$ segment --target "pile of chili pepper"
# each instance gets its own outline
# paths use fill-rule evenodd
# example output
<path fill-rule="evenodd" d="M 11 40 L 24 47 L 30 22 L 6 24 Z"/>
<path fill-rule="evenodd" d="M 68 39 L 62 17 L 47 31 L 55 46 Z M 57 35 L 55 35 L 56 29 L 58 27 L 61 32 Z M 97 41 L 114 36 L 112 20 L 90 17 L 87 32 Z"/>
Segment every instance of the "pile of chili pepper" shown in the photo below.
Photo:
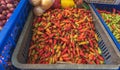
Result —
<path fill-rule="evenodd" d="M 111 12 L 104 10 L 98 10 L 104 20 L 111 31 L 115 37 L 118 41 L 120 44 L 120 11 L 117 10 L 113 8 L 113 11 Z"/>
<path fill-rule="evenodd" d="M 44 13 L 42 17 L 36 17 L 33 24 L 33 30 L 32 28 L 33 34 L 32 39 L 29 50 L 28 58 L 28 63 L 33 64 L 54 64 L 64 62 L 69 63 L 86 64 L 103 64 L 104 62 L 104 58 L 102 57 L 100 48 L 98 46 L 98 40 L 99 40 L 96 33 L 95 32 L 95 27 L 92 20 L 92 16 L 90 10 L 81 9 L 75 8 L 71 8 L 67 9 L 58 9 L 50 10 L 45 13 Z"/>

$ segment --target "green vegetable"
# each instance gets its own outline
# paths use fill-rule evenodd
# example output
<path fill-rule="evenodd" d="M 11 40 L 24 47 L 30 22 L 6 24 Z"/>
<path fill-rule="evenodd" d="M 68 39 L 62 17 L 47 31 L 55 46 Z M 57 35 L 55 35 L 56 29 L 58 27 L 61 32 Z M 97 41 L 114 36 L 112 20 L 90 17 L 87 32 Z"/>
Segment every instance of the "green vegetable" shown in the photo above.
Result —
<path fill-rule="evenodd" d="M 104 20 L 108 26 L 111 31 L 118 41 L 120 44 L 120 14 L 114 13 L 112 13 L 108 12 L 110 13 L 104 12 L 100 12 L 101 15 Z"/>

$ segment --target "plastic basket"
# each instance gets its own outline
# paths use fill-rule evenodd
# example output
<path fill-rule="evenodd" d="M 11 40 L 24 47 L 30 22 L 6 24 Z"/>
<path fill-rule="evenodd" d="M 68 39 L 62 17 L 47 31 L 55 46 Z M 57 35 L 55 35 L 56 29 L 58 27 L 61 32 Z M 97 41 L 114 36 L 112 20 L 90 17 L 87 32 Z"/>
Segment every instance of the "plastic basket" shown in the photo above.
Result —
<path fill-rule="evenodd" d="M 98 4 L 91 4 L 91 5 L 96 13 L 96 14 L 99 18 L 106 29 L 109 34 L 116 45 L 120 52 L 120 44 L 117 40 L 113 34 L 110 30 L 106 23 L 105 22 L 102 18 L 100 14 L 99 14 L 97 10 L 98 9 L 103 10 L 104 10 L 104 9 L 108 11 L 112 11 L 113 7 L 114 8 L 118 10 L 120 10 L 120 5 L 112 5 Z M 97 9 L 96 9 L 96 8 L 97 8 Z"/>
<path fill-rule="evenodd" d="M 6 63 L 12 60 L 11 59 L 12 53 L 15 47 L 19 36 L 22 30 L 28 15 L 29 10 L 30 12 L 31 6 L 28 1 L 29 0 L 20 0 L 19 4 L 18 5 L 14 11 L 12 15 L 6 23 L 0 33 L 0 64 L 4 64 L 2 65 L 6 67 L 4 68 L 6 68 L 8 64 Z"/>
<path fill-rule="evenodd" d="M 65 63 L 61 64 L 27 64 L 28 54 L 28 52 L 30 45 L 29 46 L 30 42 L 32 33 L 32 29 L 33 15 L 31 12 L 30 14 L 24 28 L 17 44 L 17 46 L 15 50 L 14 51 L 12 58 L 12 64 L 16 67 L 23 70 L 34 70 L 38 69 L 36 70 L 43 69 L 52 69 L 50 70 L 57 69 L 69 69 L 67 70 L 72 69 L 117 69 L 119 68 L 120 60 L 120 55 L 118 50 L 115 46 L 115 45 L 105 30 L 105 29 L 98 19 L 98 17 L 94 14 L 96 13 L 93 13 L 93 17 L 97 18 L 96 19 L 95 21 L 94 19 L 97 34 L 98 34 L 99 39 L 100 37 L 100 41 L 98 42 L 100 47 L 102 51 L 102 54 L 105 60 L 105 62 L 106 64 L 97 65 L 83 64 L 63 64 Z M 92 11 L 93 12 L 92 8 L 90 7 Z"/>
<path fill-rule="evenodd" d="M 91 3 L 95 3 L 108 4 L 120 4 L 120 0 L 85 0 L 86 2 Z"/>

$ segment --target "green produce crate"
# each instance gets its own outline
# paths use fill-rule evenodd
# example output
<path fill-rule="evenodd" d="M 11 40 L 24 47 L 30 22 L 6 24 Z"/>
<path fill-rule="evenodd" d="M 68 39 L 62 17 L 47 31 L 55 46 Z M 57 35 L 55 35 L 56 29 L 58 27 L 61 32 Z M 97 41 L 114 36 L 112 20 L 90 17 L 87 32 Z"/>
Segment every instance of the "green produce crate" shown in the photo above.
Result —
<path fill-rule="evenodd" d="M 99 22 L 101 21 L 97 19 L 99 18 L 94 14 L 96 13 L 93 13 L 93 9 L 90 7 L 93 14 L 94 19 L 95 29 L 96 27 L 96 32 L 98 35 L 98 36 L 100 39 L 98 43 L 100 48 L 102 51 L 102 56 L 103 56 L 105 60 L 105 64 L 98 65 L 92 64 L 94 65 L 90 64 L 65 64 L 67 63 L 59 64 L 27 64 L 28 56 L 28 52 L 30 45 L 29 46 L 32 34 L 32 29 L 33 15 L 34 14 L 30 13 L 27 21 L 21 35 L 17 44 L 17 46 L 13 54 L 12 59 L 12 64 L 16 67 L 23 70 L 31 70 L 46 69 L 44 70 L 49 69 L 69 69 L 67 70 L 72 69 L 118 69 L 120 65 L 120 56 L 119 51 L 115 46 L 115 45 L 111 39 L 110 37 L 105 30 L 104 26 Z"/>

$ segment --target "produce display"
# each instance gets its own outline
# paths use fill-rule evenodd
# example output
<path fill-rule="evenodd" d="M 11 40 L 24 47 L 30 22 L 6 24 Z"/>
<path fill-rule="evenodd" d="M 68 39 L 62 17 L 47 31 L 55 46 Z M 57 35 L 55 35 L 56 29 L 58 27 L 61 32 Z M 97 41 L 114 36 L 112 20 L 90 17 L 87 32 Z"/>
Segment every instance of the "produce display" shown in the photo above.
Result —
<path fill-rule="evenodd" d="M 86 64 L 104 64 L 104 59 L 101 54 L 103 54 L 102 53 L 98 45 L 98 42 L 99 40 L 95 31 L 95 27 L 93 23 L 92 16 L 90 10 L 74 8 L 68 8 L 66 9 L 59 9 L 49 10 L 44 13 L 41 17 L 35 17 L 33 24 L 32 32 L 32 36 L 30 44 L 30 46 L 28 54 L 28 59 L 27 63 L 32 64 L 50 64 L 63 63 L 67 63 Z"/>
<path fill-rule="evenodd" d="M 83 3 L 83 0 L 55 0 L 54 4 L 51 6 L 54 8 L 66 8 L 75 7 Z"/>
<path fill-rule="evenodd" d="M 57 8 L 66 8 L 75 7 L 81 4 L 82 2 L 82 0 L 29 0 L 32 5 L 34 6 L 33 11 L 35 15 L 36 16 L 40 16 L 47 10 L 51 8 L 54 8 L 52 9 Z"/>
<path fill-rule="evenodd" d="M 105 10 L 98 10 L 104 20 L 111 31 L 119 43 L 120 43 L 120 11 L 119 11 L 115 9 L 114 8 L 112 12 L 109 12 Z"/>
<path fill-rule="evenodd" d="M 21 0 L 0 0 L 0 31 L 1 31 L 3 27 L 13 12 L 15 8 L 18 4 L 18 2 Z"/>
<path fill-rule="evenodd" d="M 53 5 L 55 0 L 29 0 L 32 5 L 34 6 L 33 11 L 34 15 L 36 16 L 40 16 L 48 9 Z"/>

